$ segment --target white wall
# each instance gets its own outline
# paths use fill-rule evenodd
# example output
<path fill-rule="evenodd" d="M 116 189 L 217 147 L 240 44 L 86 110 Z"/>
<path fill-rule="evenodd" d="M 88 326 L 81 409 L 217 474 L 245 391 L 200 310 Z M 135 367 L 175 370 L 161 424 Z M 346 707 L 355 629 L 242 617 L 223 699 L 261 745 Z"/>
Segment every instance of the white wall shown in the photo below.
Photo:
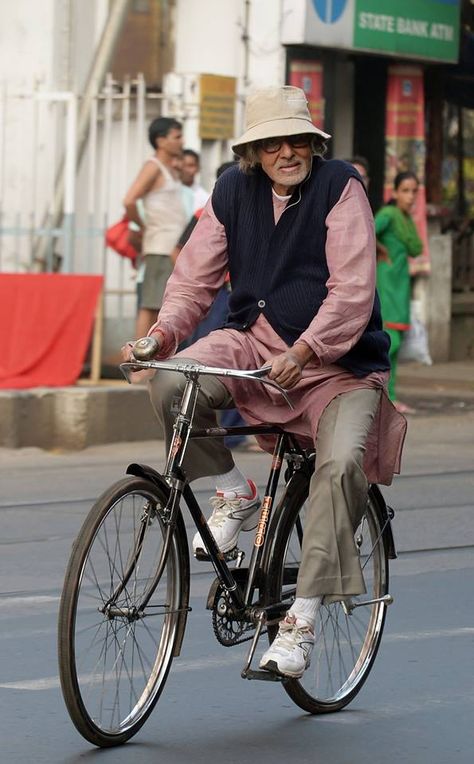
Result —
<path fill-rule="evenodd" d="M 5 270 L 26 270 L 30 265 L 32 237 L 28 233 L 29 227 L 41 225 L 53 192 L 55 169 L 61 157 L 65 132 L 64 105 L 51 105 L 35 99 L 34 93 L 41 91 L 72 90 L 79 92 L 84 82 L 94 54 L 94 47 L 101 33 L 108 9 L 109 0 L 0 0 L 0 208 L 2 227 L 9 231 L 0 238 L 0 269 Z"/>
<path fill-rule="evenodd" d="M 78 92 L 83 89 L 96 47 L 100 39 L 108 15 L 109 0 L 71 0 L 71 48 L 70 52 L 71 66 L 71 87 Z"/>
<path fill-rule="evenodd" d="M 223 144 L 201 145 L 198 133 L 198 89 L 190 92 L 189 85 L 196 81 L 196 75 L 202 72 L 237 77 L 237 96 L 235 130 L 235 138 L 243 131 L 244 123 L 243 105 L 246 92 L 254 88 L 283 83 L 285 71 L 285 53 L 280 41 L 280 32 L 282 17 L 282 0 L 219 0 L 177 0 L 175 37 L 176 41 L 176 60 L 175 71 L 167 81 L 168 92 L 184 94 L 184 109 L 176 115 L 183 120 L 186 145 L 202 152 L 203 180 L 210 188 L 217 165 L 231 157 L 230 147 Z M 246 10 L 248 14 L 247 41 L 244 41 Z M 180 108 L 175 101 L 171 108 Z"/>
<path fill-rule="evenodd" d="M 253 88 L 284 84 L 285 72 L 285 51 L 281 43 L 282 7 L 282 0 L 252 0 L 250 7 L 250 24 L 249 87 Z"/>
<path fill-rule="evenodd" d="M 249 0 L 248 6 L 244 0 L 178 0 L 176 19 L 176 62 L 175 71 L 179 73 L 209 73 L 240 77 L 242 88 L 247 55 L 250 88 L 282 83 L 284 74 L 284 57 L 280 39 L 282 0 Z M 243 41 L 246 7 L 249 11 L 248 42 Z"/>
<path fill-rule="evenodd" d="M 0 5 L 0 81 L 7 79 L 11 88 L 30 86 L 33 80 L 41 81 L 49 88 L 64 89 L 82 85 L 89 67 L 97 40 L 101 33 L 108 9 L 109 0 L 1 0 Z"/>
<path fill-rule="evenodd" d="M 242 0 L 199 0 L 178 0 L 176 11 L 176 27 L 175 32 L 176 48 L 175 71 L 179 73 L 210 73 L 228 76 L 236 76 L 239 72 L 240 64 L 239 37 L 241 33 L 239 26 L 243 20 L 240 11 L 243 6 Z"/>
<path fill-rule="evenodd" d="M 12 87 L 29 84 L 32 77 L 44 80 L 50 84 L 52 75 L 53 48 L 51 43 L 54 37 L 55 5 L 55 0 L 41 0 L 41 2 L 32 2 L 32 0 L 16 0 L 12 2 L 5 0 L 0 3 L 0 80 L 7 80 Z"/>

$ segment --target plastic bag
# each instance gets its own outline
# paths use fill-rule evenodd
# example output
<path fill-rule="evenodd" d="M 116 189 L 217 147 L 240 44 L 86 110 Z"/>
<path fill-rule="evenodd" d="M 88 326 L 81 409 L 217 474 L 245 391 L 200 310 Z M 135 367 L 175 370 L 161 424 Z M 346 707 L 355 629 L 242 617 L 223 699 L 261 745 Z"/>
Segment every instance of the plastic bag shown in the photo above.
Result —
<path fill-rule="evenodd" d="M 125 215 L 121 220 L 108 228 L 105 233 L 105 239 L 107 246 L 114 250 L 118 255 L 130 259 L 134 264 L 138 256 L 138 252 L 129 241 L 129 221 Z"/>
<path fill-rule="evenodd" d="M 412 300 L 411 303 L 411 325 L 409 330 L 403 332 L 403 338 L 398 357 L 399 362 L 418 362 L 429 366 L 433 364 L 429 351 L 427 331 L 420 317 L 420 308 L 419 301 Z"/>

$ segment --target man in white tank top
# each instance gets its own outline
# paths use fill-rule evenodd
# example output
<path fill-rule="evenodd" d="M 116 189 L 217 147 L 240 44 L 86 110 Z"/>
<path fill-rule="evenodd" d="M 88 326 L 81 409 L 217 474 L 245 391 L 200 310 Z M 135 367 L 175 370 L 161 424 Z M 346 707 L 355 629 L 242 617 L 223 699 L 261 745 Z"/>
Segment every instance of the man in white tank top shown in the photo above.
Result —
<path fill-rule="evenodd" d="M 124 198 L 124 205 L 128 218 L 138 226 L 142 235 L 142 253 L 144 257 L 144 269 L 135 336 L 140 337 L 145 335 L 156 320 L 157 313 L 160 309 L 166 283 L 172 271 L 173 265 L 170 255 L 188 220 L 182 194 L 182 185 L 174 166 L 177 157 L 181 156 L 183 147 L 182 128 L 181 124 L 172 118 L 159 117 L 150 124 L 148 133 L 150 142 L 156 153 L 146 161 Z M 143 220 L 137 207 L 137 201 L 142 199 L 145 219 Z"/>

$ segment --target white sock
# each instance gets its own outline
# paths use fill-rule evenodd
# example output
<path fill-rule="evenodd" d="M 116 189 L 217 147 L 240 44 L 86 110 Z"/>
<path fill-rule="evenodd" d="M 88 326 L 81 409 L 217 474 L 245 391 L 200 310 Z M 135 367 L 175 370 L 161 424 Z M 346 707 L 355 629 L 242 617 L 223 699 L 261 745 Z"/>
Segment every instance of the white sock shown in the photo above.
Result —
<path fill-rule="evenodd" d="M 297 619 L 305 621 L 313 630 L 314 628 L 316 616 L 322 601 L 322 597 L 317 596 L 315 597 L 296 597 L 288 612 L 297 618 Z"/>
<path fill-rule="evenodd" d="M 225 492 L 230 491 L 234 491 L 238 494 L 245 495 L 249 495 L 250 489 L 247 479 L 238 468 L 234 465 L 233 469 L 227 473 L 215 476 L 216 486 L 216 490 Z"/>

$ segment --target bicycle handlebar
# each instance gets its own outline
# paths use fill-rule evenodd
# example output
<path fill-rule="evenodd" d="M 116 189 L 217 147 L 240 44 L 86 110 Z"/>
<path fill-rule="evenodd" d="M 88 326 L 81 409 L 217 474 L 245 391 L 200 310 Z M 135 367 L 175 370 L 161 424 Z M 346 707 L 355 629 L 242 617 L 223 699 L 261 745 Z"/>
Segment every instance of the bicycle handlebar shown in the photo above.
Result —
<path fill-rule="evenodd" d="M 120 364 L 120 369 L 129 383 L 131 381 L 129 375 L 133 372 L 144 370 L 156 370 L 160 369 L 183 374 L 189 378 L 197 378 L 201 375 L 207 375 L 245 379 L 256 381 L 273 388 L 280 392 L 291 409 L 294 407 L 285 389 L 272 380 L 266 379 L 265 375 L 272 369 L 270 365 L 265 366 L 258 369 L 242 370 L 208 366 L 184 361 L 175 363 L 164 361 L 140 359 L 137 357 L 136 350 L 142 355 L 147 355 L 151 353 L 152 343 L 145 344 L 145 340 L 151 340 L 154 344 L 153 356 L 159 348 L 158 344 L 154 338 L 149 337 L 137 341 L 133 348 L 133 353 L 137 360 Z"/>

